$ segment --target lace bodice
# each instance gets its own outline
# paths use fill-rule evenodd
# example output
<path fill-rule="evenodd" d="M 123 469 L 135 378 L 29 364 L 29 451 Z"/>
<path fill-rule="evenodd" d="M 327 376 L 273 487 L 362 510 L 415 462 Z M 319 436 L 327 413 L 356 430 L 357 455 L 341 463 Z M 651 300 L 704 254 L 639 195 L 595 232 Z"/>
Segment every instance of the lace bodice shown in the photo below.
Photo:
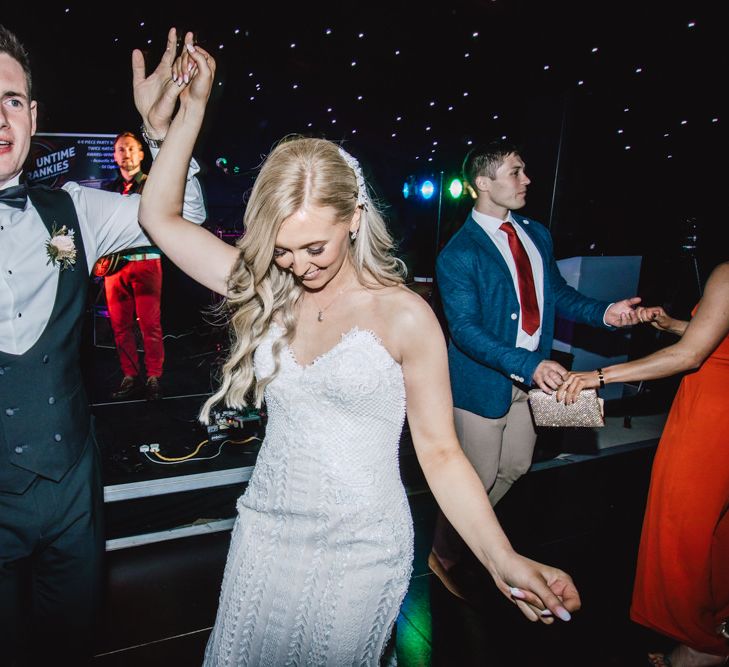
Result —
<path fill-rule="evenodd" d="M 289 472 L 316 469 L 318 475 L 337 487 L 337 501 L 351 503 L 350 510 L 356 511 L 358 504 L 388 501 L 382 494 L 382 484 L 401 487 L 397 457 L 400 436 L 405 414 L 405 395 L 402 371 L 376 335 L 368 330 L 354 328 L 342 335 L 339 343 L 306 366 L 299 365 L 290 347 L 284 346 L 280 354 L 280 369 L 274 380 L 266 387 L 265 395 L 268 417 L 265 441 L 261 449 L 245 501 L 248 505 L 265 505 L 270 495 L 259 488 L 261 483 L 274 486 Z M 255 354 L 255 371 L 258 379 L 270 375 L 274 367 L 272 343 L 284 333 L 282 328 L 274 326 Z M 306 490 L 308 494 L 321 491 L 321 486 L 310 481 Z M 292 499 L 293 507 L 301 507 Z"/>

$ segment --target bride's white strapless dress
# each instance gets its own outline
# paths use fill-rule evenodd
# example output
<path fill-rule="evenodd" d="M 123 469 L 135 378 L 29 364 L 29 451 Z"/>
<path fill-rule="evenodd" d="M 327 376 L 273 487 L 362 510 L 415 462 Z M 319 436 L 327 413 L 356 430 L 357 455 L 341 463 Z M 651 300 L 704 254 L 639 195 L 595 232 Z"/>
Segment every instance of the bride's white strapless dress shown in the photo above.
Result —
<path fill-rule="evenodd" d="M 377 666 L 409 584 L 413 552 L 413 528 L 407 498 L 399 474 L 398 447 L 405 414 L 405 392 L 402 370 L 373 332 L 355 328 L 342 335 L 340 343 L 305 367 L 300 365 L 288 345 L 281 348 L 279 373 L 264 391 L 268 415 L 266 434 L 249 485 L 237 504 L 238 515 L 232 534 L 216 620 L 205 653 L 205 666 Z M 273 344 L 284 332 L 274 324 L 255 353 L 255 372 L 258 379 L 270 375 L 274 367 Z"/>

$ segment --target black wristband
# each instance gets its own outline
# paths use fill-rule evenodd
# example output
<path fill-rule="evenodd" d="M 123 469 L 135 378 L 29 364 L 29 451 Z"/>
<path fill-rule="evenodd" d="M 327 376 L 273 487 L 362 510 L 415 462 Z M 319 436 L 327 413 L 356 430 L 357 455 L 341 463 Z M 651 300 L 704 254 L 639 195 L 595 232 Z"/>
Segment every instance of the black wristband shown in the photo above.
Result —
<path fill-rule="evenodd" d="M 599 383 L 599 388 L 602 389 L 606 386 L 605 385 L 603 370 L 599 367 L 596 371 L 598 375 Z"/>

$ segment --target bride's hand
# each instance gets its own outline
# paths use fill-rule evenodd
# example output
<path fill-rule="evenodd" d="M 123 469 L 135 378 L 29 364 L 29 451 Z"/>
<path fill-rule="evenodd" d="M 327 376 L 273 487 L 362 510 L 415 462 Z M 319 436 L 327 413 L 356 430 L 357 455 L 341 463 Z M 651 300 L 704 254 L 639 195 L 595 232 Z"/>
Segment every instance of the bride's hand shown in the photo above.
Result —
<path fill-rule="evenodd" d="M 194 104 L 205 105 L 210 95 L 215 75 L 216 63 L 213 57 L 203 48 L 194 44 L 194 37 L 192 32 L 188 32 L 185 36 L 182 52 L 176 59 L 172 67 L 172 78 L 178 85 L 183 87 L 180 96 L 181 105 L 189 108 Z"/>
<path fill-rule="evenodd" d="M 577 611 L 581 606 L 579 594 L 570 576 L 562 570 L 534 561 L 513 552 L 497 564 L 492 575 L 497 586 L 504 595 L 518 606 L 522 613 L 531 621 L 541 621 L 549 625 L 557 617 L 564 621 L 570 620 L 572 612 Z"/>

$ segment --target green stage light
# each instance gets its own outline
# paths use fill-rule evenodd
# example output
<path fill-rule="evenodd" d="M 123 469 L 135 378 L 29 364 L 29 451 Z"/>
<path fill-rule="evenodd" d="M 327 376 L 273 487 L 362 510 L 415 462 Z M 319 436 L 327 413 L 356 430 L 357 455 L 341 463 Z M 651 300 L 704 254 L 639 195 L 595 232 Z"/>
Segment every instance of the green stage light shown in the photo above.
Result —
<path fill-rule="evenodd" d="M 449 183 L 448 189 L 450 196 L 454 199 L 460 198 L 463 192 L 463 185 L 460 179 L 455 178 Z"/>

